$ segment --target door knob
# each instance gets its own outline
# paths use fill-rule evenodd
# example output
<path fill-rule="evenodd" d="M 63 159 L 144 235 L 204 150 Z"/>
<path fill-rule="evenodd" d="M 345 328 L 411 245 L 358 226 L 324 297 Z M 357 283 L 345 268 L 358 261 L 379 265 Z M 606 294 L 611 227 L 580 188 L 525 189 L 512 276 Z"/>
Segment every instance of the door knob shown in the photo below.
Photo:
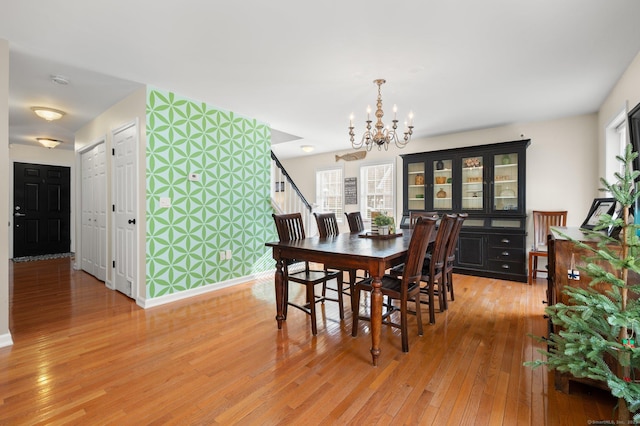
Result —
<path fill-rule="evenodd" d="M 128 220 L 128 224 L 135 224 L 136 222 L 135 217 L 134 219 L 130 219 Z"/>

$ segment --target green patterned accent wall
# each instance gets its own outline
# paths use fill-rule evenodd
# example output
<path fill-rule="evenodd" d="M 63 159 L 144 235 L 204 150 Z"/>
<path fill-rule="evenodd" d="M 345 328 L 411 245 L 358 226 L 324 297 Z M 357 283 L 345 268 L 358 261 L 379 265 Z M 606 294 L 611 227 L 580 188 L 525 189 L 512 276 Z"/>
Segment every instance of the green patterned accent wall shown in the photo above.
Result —
<path fill-rule="evenodd" d="M 146 213 L 147 217 L 146 252 L 146 286 L 148 299 L 263 272 L 275 266 L 263 242 L 277 239 L 271 213 L 269 185 L 270 179 L 270 128 L 266 124 L 178 96 L 172 93 L 149 88 L 147 92 Z M 220 261 L 220 251 L 232 250 L 232 259 Z M 171 208 L 160 207 L 160 197 L 171 198 Z M 199 174 L 199 181 L 189 181 L 189 173 Z"/>

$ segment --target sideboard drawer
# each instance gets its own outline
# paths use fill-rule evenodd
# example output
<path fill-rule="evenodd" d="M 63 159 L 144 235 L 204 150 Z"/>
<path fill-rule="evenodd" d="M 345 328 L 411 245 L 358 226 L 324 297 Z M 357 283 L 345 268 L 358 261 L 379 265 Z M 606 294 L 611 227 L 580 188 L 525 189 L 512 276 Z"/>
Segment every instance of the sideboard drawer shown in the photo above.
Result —
<path fill-rule="evenodd" d="M 525 243 L 525 237 L 521 235 L 505 234 L 497 234 L 493 235 L 488 235 L 488 243 L 489 247 L 508 247 L 519 248 L 524 249 Z"/>
<path fill-rule="evenodd" d="M 517 248 L 503 247 L 505 248 L 497 247 L 490 247 L 488 251 L 489 257 L 490 260 L 509 261 L 518 262 L 522 262 L 524 258 L 524 250 L 521 248 Z"/>
<path fill-rule="evenodd" d="M 488 269 L 493 271 L 505 273 L 510 274 L 525 274 L 525 266 L 524 262 L 520 261 L 521 262 L 508 261 L 490 260 L 488 263 Z"/>

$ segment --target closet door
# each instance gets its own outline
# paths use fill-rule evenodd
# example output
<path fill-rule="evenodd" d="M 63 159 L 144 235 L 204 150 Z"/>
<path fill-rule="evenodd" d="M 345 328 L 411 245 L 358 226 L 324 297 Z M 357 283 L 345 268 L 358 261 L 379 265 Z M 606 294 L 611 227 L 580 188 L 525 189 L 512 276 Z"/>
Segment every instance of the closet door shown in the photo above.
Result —
<path fill-rule="evenodd" d="M 106 278 L 107 250 L 106 213 L 106 166 L 105 145 L 103 141 L 90 150 L 85 152 L 81 155 L 82 189 L 82 213 L 82 230 L 82 241 L 81 264 L 82 269 L 104 282 Z"/>

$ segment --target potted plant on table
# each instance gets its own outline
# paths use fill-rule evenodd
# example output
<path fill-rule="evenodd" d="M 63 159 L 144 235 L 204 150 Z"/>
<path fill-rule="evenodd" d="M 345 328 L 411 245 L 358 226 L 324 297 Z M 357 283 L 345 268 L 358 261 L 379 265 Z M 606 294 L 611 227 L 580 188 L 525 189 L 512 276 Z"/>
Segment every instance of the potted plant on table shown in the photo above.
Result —
<path fill-rule="evenodd" d="M 624 157 L 615 157 L 624 164 L 624 172 L 615 174 L 617 181 L 612 184 L 600 178 L 604 190 L 610 192 L 622 208 L 620 216 L 601 215 L 598 223 L 593 231 L 582 230 L 587 234 L 597 236 L 599 241 L 595 247 L 570 239 L 579 247 L 587 250 L 591 253 L 585 260 L 587 265 L 581 268 L 591 279 L 589 288 L 565 286 L 563 291 L 569 298 L 570 304 L 557 303 L 545 309 L 558 331 L 550 334 L 549 339 L 537 338 L 548 344 L 548 351 L 539 350 L 547 359 L 524 363 L 534 367 L 545 365 L 559 372 L 567 372 L 576 377 L 585 377 L 604 383 L 613 395 L 618 398 L 618 421 L 624 424 L 640 422 L 640 379 L 637 375 L 640 370 L 640 346 L 637 339 L 640 334 L 640 285 L 630 280 L 631 273 L 640 274 L 640 242 L 637 235 L 638 225 L 631 223 L 628 215 L 640 193 L 633 187 L 640 173 L 632 169 L 632 162 L 637 155 L 628 144 Z M 602 233 L 611 227 L 620 229 L 618 238 Z M 610 290 L 603 293 L 594 288 L 597 283 L 606 284 Z M 609 265 L 607 270 L 601 265 Z"/>
<path fill-rule="evenodd" d="M 374 218 L 374 222 L 377 226 L 379 235 L 389 235 L 389 228 L 393 222 L 393 218 L 389 216 L 384 212 Z"/>

